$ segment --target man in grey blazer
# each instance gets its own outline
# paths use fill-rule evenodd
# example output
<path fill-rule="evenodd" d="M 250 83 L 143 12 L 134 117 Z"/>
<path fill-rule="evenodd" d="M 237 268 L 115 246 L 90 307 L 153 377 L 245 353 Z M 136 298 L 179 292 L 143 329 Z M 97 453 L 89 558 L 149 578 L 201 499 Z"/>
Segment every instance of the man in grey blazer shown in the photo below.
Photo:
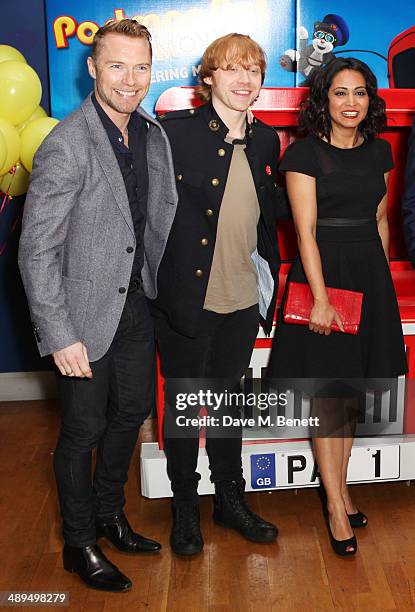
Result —
<path fill-rule="evenodd" d="M 125 19 L 119 22 L 111 22 L 97 31 L 88 64 L 89 73 L 95 82 L 94 91 L 77 110 L 60 123 L 45 140 L 36 153 L 30 187 L 26 201 L 19 255 L 19 263 L 29 303 L 36 338 L 41 356 L 51 354 L 60 373 L 62 424 L 54 459 L 54 464 L 63 523 L 65 570 L 78 573 L 88 586 L 111 591 L 125 591 L 132 583 L 104 555 L 97 544 L 97 537 L 104 536 L 120 550 L 132 553 L 157 551 L 161 545 L 133 532 L 123 511 L 125 500 L 123 490 L 140 425 L 148 415 L 154 395 L 154 333 L 145 297 L 155 299 L 157 273 L 175 213 L 177 199 L 171 154 L 167 138 L 160 125 L 138 106 L 148 92 L 151 74 L 151 44 L 148 29 L 133 20 Z M 92 477 L 92 449 L 97 451 L 96 467 Z"/>

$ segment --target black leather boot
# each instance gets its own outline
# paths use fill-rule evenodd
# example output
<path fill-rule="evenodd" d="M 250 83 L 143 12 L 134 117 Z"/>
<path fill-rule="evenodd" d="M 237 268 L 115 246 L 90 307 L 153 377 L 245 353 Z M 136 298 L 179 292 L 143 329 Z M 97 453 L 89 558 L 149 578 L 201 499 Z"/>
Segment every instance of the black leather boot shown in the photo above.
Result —
<path fill-rule="evenodd" d="M 213 518 L 216 523 L 224 527 L 228 527 L 236 530 L 244 537 L 248 540 L 255 542 L 269 542 L 277 539 L 278 531 L 276 526 L 264 520 L 249 509 L 244 499 L 244 492 L 245 482 L 227 481 L 215 482 L 214 509 Z"/>
<path fill-rule="evenodd" d="M 173 522 L 170 540 L 171 547 L 174 552 L 179 555 L 194 555 L 201 552 L 204 544 L 200 528 L 200 516 L 198 504 L 182 502 L 177 502 L 173 501 L 172 506 Z"/>
<path fill-rule="evenodd" d="M 101 537 L 105 537 L 119 550 L 123 552 L 133 553 L 156 552 L 161 549 L 161 544 L 153 540 L 145 538 L 133 531 L 124 513 L 120 513 L 105 519 L 101 518 L 97 518 L 96 525 L 96 530 L 97 538 Z"/>
<path fill-rule="evenodd" d="M 84 547 L 73 547 L 65 544 L 63 551 L 63 564 L 66 571 L 78 574 L 85 584 L 93 588 L 106 591 L 117 592 L 128 591 L 132 585 L 130 579 L 120 572 L 117 567 L 110 562 L 105 556 L 97 544 Z"/>

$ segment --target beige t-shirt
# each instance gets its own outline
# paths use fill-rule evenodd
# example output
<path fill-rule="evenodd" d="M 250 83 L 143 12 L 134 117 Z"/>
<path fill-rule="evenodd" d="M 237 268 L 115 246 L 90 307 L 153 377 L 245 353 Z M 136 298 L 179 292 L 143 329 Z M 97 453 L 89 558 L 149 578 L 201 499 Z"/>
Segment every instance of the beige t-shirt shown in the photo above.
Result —
<path fill-rule="evenodd" d="M 260 210 L 251 170 L 244 150 L 245 144 L 235 144 L 233 150 L 228 176 L 221 205 L 218 221 L 218 226 L 214 253 L 204 305 L 204 309 L 220 313 L 228 313 L 247 308 L 258 303 L 258 284 L 256 268 L 251 258 L 251 254 L 257 249 L 257 225 L 260 214 Z"/>

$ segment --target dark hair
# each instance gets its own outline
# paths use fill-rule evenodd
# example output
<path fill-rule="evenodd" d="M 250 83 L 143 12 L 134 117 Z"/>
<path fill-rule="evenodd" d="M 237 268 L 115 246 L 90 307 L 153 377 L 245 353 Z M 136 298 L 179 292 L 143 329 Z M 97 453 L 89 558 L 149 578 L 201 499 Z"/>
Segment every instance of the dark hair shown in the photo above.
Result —
<path fill-rule="evenodd" d="M 357 128 L 365 140 L 371 140 L 386 127 L 385 101 L 377 94 L 377 81 L 376 77 L 367 64 L 355 58 L 335 58 L 326 65 L 314 70 L 304 85 L 310 87 L 309 96 L 302 105 L 299 117 L 299 125 L 308 132 L 319 137 L 325 137 L 330 143 L 331 123 L 328 107 L 328 92 L 336 75 L 343 70 L 353 70 L 359 72 L 364 77 L 369 98 L 369 105 L 367 115 Z"/>

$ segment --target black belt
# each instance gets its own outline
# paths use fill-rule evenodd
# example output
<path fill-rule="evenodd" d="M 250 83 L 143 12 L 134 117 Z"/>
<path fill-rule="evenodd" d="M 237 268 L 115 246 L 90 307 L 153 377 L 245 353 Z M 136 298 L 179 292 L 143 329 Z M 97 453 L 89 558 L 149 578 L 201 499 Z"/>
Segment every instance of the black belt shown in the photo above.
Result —
<path fill-rule="evenodd" d="M 127 293 L 129 294 L 141 290 L 143 287 L 143 282 L 141 278 L 137 279 L 132 279 L 130 280 Z"/>
<path fill-rule="evenodd" d="M 317 220 L 317 226 L 322 227 L 354 227 L 368 225 L 373 223 L 377 220 L 374 218 L 322 218 Z"/>

